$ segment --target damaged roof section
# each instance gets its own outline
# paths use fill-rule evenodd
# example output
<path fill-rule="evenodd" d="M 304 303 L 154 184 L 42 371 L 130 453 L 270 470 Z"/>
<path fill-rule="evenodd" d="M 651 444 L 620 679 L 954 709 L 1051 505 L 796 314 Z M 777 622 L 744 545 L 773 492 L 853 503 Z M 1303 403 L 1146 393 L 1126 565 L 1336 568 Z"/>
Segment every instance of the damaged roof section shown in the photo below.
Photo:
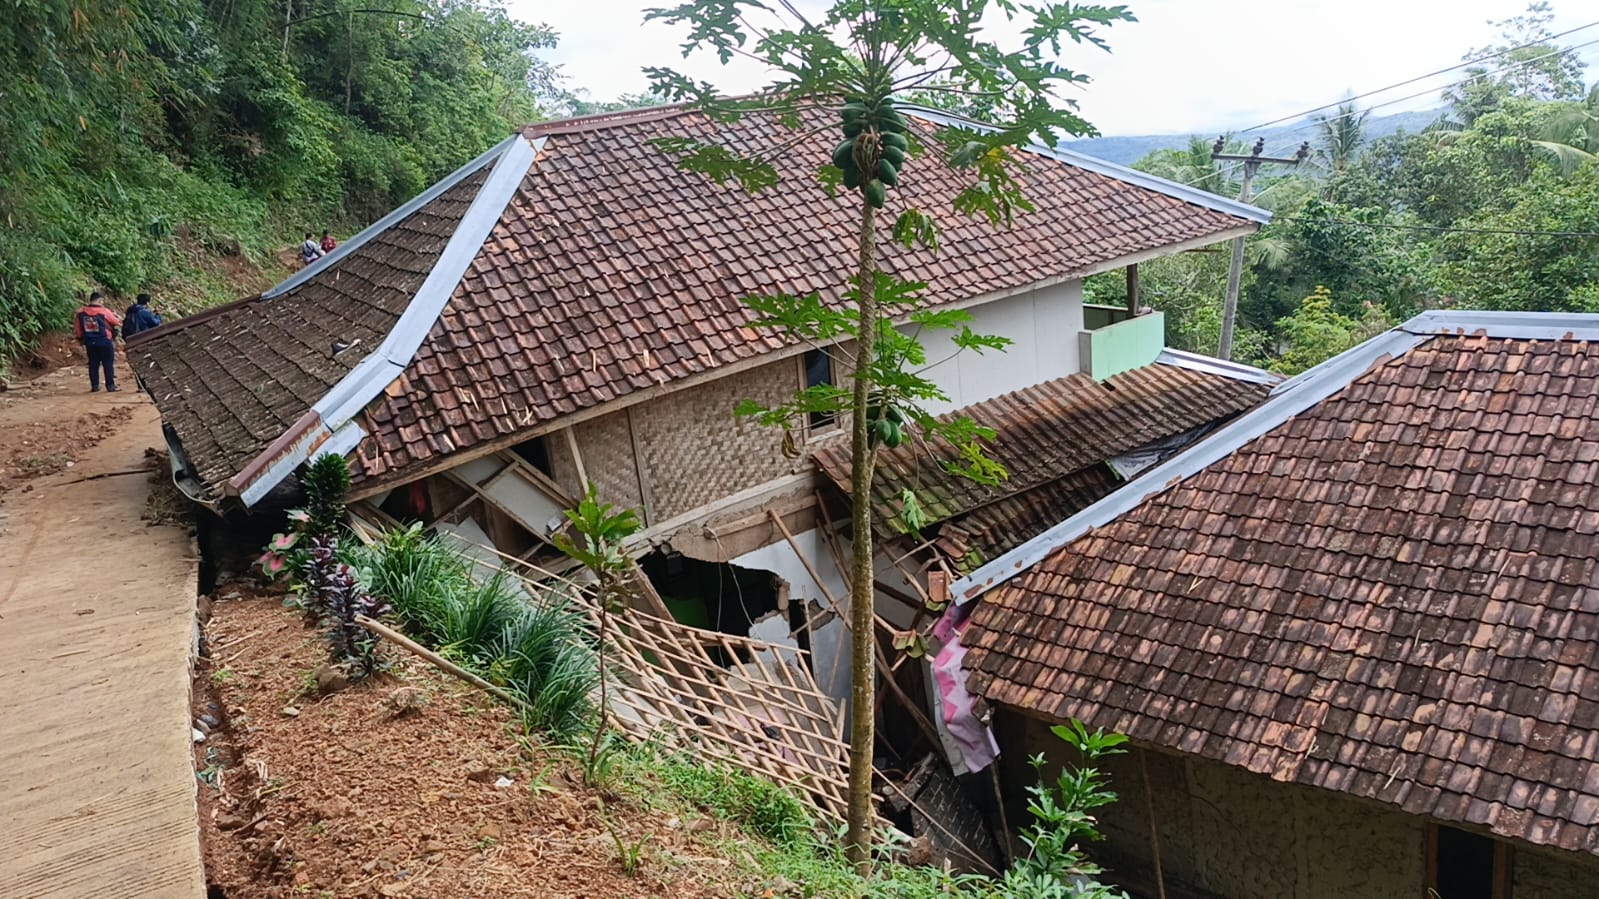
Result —
<path fill-rule="evenodd" d="M 913 492 L 928 524 L 951 521 L 939 531 L 940 548 L 962 570 L 1020 543 L 1114 490 L 1122 481 L 1105 463 L 1114 457 L 1227 419 L 1265 400 L 1269 387 L 1266 374 L 1249 368 L 1247 377 L 1189 367 L 1183 357 L 1167 356 L 1169 360 L 1130 370 L 1100 382 L 1079 373 L 1020 390 L 949 413 L 945 418 L 967 417 L 998 432 L 984 450 L 1008 472 L 1007 479 L 989 486 L 951 472 L 943 466 L 957 457 L 949 445 L 908 444 L 879 452 L 873 485 L 875 527 L 884 538 L 911 533 L 903 512 L 905 491 Z M 821 468 L 840 489 L 849 491 L 849 447 L 838 445 L 816 455 Z"/>
<path fill-rule="evenodd" d="M 365 425 L 372 436 L 359 453 L 362 474 L 373 483 L 395 478 L 401 471 L 575 413 L 789 348 L 780 331 L 753 328 L 745 296 L 782 291 L 838 301 L 850 275 L 859 211 L 805 174 L 828 161 L 833 142 L 822 133 L 800 143 L 781 162 L 792 173 L 780 188 L 754 194 L 678 169 L 674 158 L 649 143 L 653 139 L 689 136 L 748 151 L 771 145 L 774 123 L 755 114 L 734 123 L 714 124 L 697 111 L 665 109 L 532 126 L 524 134 L 545 138 L 544 150 L 409 369 L 369 411 Z M 1216 198 L 1216 209 L 1041 154 L 1020 153 L 1016 175 L 1037 211 L 1017 216 L 1014 228 L 998 228 L 977 218 L 951 219 L 940 233 L 940 252 L 883 244 L 883 268 L 928 282 L 933 306 L 1074 276 L 1115 260 L 1191 241 L 1207 243 L 1259 223 Z M 969 177 L 925 156 L 911 160 L 897 201 L 923 208 L 948 208 Z M 935 126 L 913 117 L 913 125 L 931 145 Z"/>
<path fill-rule="evenodd" d="M 179 435 L 185 455 L 212 500 L 219 496 L 223 485 L 287 431 L 359 363 L 380 346 L 422 284 L 487 176 L 487 162 L 446 190 L 336 259 L 321 261 L 315 275 L 272 297 L 257 297 L 181 319 L 130 342 L 127 355 L 166 423 Z"/>
<path fill-rule="evenodd" d="M 530 125 L 479 160 L 467 180 L 444 181 L 325 259 L 260 297 L 164 327 L 134 341 L 131 356 L 210 498 L 236 494 L 248 506 L 316 448 L 353 446 L 357 490 L 369 493 L 448 465 L 452 456 L 546 430 L 559 420 L 798 349 L 775 330 L 754 328 L 744 297 L 768 292 L 815 293 L 842 303 L 859 211 L 805 174 L 829 161 L 832 141 L 820 130 L 792 146 L 780 163 L 793 174 L 780 189 L 753 194 L 680 169 L 652 140 L 689 136 L 743 150 L 770 146 L 776 123 L 761 114 L 722 124 L 681 106 Z M 1035 207 L 1004 229 L 979 218 L 952 219 L 940 233 L 940 252 L 885 244 L 883 268 L 929 283 L 928 305 L 968 304 L 1251 232 L 1269 217 L 1261 210 L 1071 154 L 1021 151 L 1013 173 Z M 929 155 L 914 159 L 895 203 L 947 209 L 972 176 L 950 170 Z M 929 147 L 939 126 L 931 115 L 912 121 Z"/>
<path fill-rule="evenodd" d="M 1599 531 L 1599 316 L 1549 316 L 1537 340 L 1517 319 L 1470 312 L 1462 327 L 1424 317 L 1372 343 L 1397 355 L 1359 348 L 1263 405 L 1207 442 L 1209 462 L 1181 474 L 1152 473 L 1154 492 L 1119 509 L 1108 521 L 1086 526 L 976 605 L 966 638 L 974 694 L 1051 719 L 1077 718 L 1151 745 L 1199 755 L 1272 777 L 1388 803 L 1412 813 L 1562 849 L 1599 854 L 1599 566 L 1592 551 Z"/>

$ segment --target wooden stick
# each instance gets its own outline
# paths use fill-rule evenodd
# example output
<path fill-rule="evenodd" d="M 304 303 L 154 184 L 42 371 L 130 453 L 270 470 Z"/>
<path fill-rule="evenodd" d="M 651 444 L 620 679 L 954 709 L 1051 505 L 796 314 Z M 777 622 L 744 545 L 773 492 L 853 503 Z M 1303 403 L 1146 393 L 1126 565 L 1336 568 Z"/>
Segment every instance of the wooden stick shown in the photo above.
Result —
<path fill-rule="evenodd" d="M 379 622 L 358 614 L 356 622 L 373 633 L 407 650 L 442 670 L 524 711 L 530 711 L 529 707 L 524 701 L 505 690 L 490 683 L 477 675 L 446 660 L 400 633 Z"/>
<path fill-rule="evenodd" d="M 1007 865 L 1015 861 L 1015 850 L 1008 822 L 1003 795 L 998 773 L 998 765 L 991 762 L 988 767 L 990 774 L 990 780 L 993 787 L 997 813 L 999 820 L 1001 835 L 1000 847 Z"/>
<path fill-rule="evenodd" d="M 918 811 L 937 829 L 952 841 L 969 856 L 975 861 L 997 876 L 1002 873 L 983 857 L 977 853 L 944 826 L 891 779 L 884 777 L 884 782 L 912 807 Z"/>
<path fill-rule="evenodd" d="M 1166 899 L 1157 824 L 1154 810 L 1151 785 L 1147 768 L 1147 756 L 1145 750 L 1137 749 L 1145 795 L 1146 811 L 1149 823 L 1153 864 L 1157 888 L 1158 899 Z"/>

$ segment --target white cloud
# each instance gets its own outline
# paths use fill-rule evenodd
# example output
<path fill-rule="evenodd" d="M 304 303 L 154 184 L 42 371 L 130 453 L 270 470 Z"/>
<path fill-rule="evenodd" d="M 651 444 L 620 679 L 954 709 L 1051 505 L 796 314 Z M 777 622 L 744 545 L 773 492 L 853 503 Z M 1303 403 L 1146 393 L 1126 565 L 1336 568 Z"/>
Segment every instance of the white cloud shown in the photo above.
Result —
<path fill-rule="evenodd" d="M 1112 53 L 1073 46 L 1062 63 L 1091 75 L 1094 81 L 1077 96 L 1085 117 L 1108 135 L 1201 131 L 1246 127 L 1457 63 L 1466 51 L 1497 39 L 1489 21 L 1517 15 L 1525 8 L 1524 0 L 1344 0 L 1338 4 L 1292 0 L 1272 6 L 1231 0 L 1128 0 L 1139 23 L 1117 25 L 1110 33 Z M 765 79 L 757 66 L 741 60 L 725 68 L 707 55 L 684 61 L 679 46 L 683 29 L 642 21 L 644 9 L 658 4 L 633 0 L 587 0 L 556 4 L 543 0 L 511 0 L 509 10 L 520 19 L 546 22 L 562 35 L 558 48 L 546 56 L 561 65 L 571 87 L 585 89 L 594 100 L 643 91 L 647 82 L 639 69 L 652 65 L 677 67 L 733 93 L 757 89 Z M 1587 22 L 1568 0 L 1553 26 L 1557 32 Z M 1371 99 L 1375 103 L 1450 82 L 1446 76 Z M 1437 106 L 1435 92 L 1423 98 L 1385 108 L 1381 112 Z M 1568 44 L 1599 38 L 1598 27 L 1570 36 Z M 1590 61 L 1599 56 L 1598 45 L 1583 52 Z"/>

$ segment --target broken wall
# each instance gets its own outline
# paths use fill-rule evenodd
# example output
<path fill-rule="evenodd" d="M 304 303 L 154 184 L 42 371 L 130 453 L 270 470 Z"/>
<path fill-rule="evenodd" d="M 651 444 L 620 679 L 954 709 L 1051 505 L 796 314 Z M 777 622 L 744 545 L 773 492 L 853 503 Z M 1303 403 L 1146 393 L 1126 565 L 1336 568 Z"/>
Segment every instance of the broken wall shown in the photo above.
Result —
<path fill-rule="evenodd" d="M 833 612 L 833 601 L 847 609 L 848 588 L 844 573 L 839 568 L 819 529 L 812 529 L 794 535 L 794 541 L 821 577 L 822 583 L 818 584 L 787 540 L 779 535 L 776 542 L 735 558 L 733 563 L 742 567 L 767 570 L 782 578 L 789 586 L 790 602 L 805 603 L 806 619 L 814 622 L 811 632 L 811 655 L 814 677 L 825 694 L 841 703 L 847 703 L 849 692 L 850 636 L 843 619 Z M 770 635 L 763 632 L 762 639 L 771 639 Z M 848 553 L 847 542 L 840 551 Z"/>

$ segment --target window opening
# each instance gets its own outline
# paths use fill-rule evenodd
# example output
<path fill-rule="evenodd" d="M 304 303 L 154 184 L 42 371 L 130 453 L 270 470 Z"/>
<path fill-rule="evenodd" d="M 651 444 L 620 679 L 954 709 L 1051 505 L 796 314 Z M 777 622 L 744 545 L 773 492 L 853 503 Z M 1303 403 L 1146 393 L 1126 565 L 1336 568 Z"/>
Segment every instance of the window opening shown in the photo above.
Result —
<path fill-rule="evenodd" d="M 1435 824 L 1429 831 L 1429 882 L 1428 899 L 1509 899 L 1509 850 L 1506 844 L 1478 834 Z"/>
<path fill-rule="evenodd" d="M 554 479 L 554 473 L 550 458 L 548 443 L 546 436 L 539 436 L 515 445 L 512 449 L 513 453 L 549 478 Z"/>
<path fill-rule="evenodd" d="M 812 349 L 805 352 L 803 359 L 806 388 L 834 384 L 832 360 L 825 350 Z M 831 412 L 809 412 L 808 423 L 812 430 L 819 430 L 834 426 L 837 416 Z"/>

